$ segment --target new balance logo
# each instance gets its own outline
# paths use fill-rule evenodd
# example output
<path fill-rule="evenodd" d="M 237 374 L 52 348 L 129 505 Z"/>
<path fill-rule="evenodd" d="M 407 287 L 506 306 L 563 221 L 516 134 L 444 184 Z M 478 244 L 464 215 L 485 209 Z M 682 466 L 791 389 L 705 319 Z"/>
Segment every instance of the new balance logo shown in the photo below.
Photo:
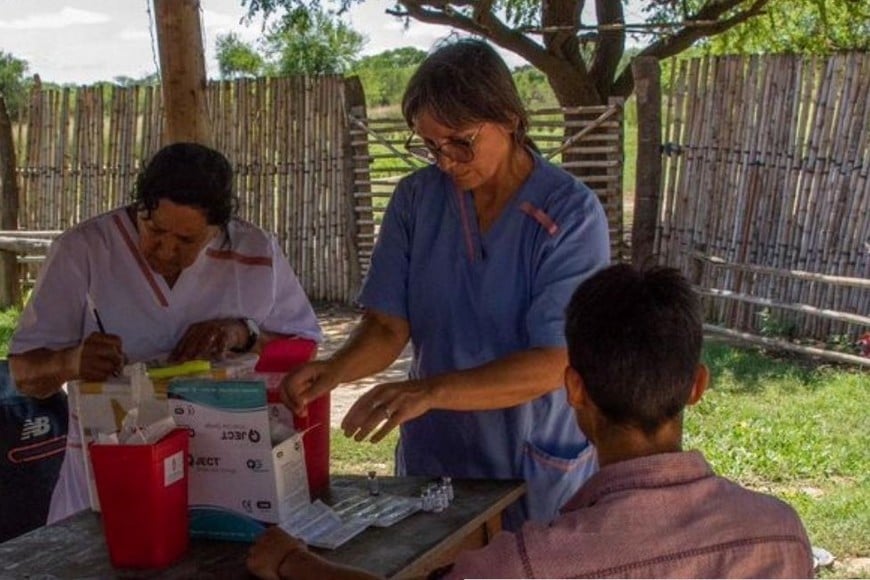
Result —
<path fill-rule="evenodd" d="M 24 421 L 22 430 L 20 440 L 24 441 L 47 434 L 50 430 L 51 426 L 48 416 L 41 416 L 30 419 Z"/>

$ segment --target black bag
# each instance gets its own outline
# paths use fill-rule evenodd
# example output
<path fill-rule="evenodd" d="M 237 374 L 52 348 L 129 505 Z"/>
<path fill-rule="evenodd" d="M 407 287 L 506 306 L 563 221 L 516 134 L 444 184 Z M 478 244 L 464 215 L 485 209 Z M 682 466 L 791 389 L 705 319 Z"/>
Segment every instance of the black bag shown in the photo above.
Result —
<path fill-rule="evenodd" d="M 13 384 L 6 360 L 0 360 L 0 543 L 45 524 L 52 493 L 58 478 L 65 451 L 68 422 L 67 395 L 62 391 L 46 399 L 38 399 L 21 395 Z"/>

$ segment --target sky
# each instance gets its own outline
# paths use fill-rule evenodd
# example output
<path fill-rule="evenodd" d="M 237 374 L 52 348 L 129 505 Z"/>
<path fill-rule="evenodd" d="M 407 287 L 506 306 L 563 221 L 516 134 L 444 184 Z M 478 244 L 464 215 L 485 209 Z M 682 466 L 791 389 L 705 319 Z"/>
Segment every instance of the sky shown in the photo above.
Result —
<path fill-rule="evenodd" d="M 87 84 L 120 76 L 138 78 L 156 72 L 157 50 L 150 13 L 151 0 L 0 0 L 0 50 L 28 62 L 30 74 L 39 74 L 43 82 Z M 375 54 L 391 48 L 411 46 L 425 50 L 449 32 L 447 28 L 413 22 L 406 31 L 401 21 L 384 14 L 390 0 L 368 0 L 353 9 L 346 20 L 369 39 L 362 54 Z M 216 35 L 234 32 L 249 43 L 260 35 L 260 21 L 247 26 L 239 23 L 245 11 L 240 0 L 201 0 L 208 77 L 218 77 L 218 71 L 214 53 Z"/>
<path fill-rule="evenodd" d="M 39 74 L 43 82 L 89 84 L 98 81 L 109 81 L 120 76 L 139 78 L 156 72 L 158 59 L 150 8 L 152 0 L 0 0 L 0 50 L 28 62 L 30 74 Z M 450 33 L 448 28 L 411 21 L 407 30 L 401 21 L 386 14 L 384 10 L 393 5 L 392 0 L 368 0 L 352 8 L 346 21 L 369 39 L 361 54 L 375 54 L 389 49 L 407 46 L 428 50 L 432 44 Z M 260 21 L 246 26 L 240 22 L 245 11 L 240 0 L 201 0 L 207 73 L 210 78 L 217 78 L 218 72 L 214 51 L 215 39 L 220 34 L 234 32 L 247 42 L 255 40 L 261 33 Z M 515 66 L 525 62 L 510 52 L 501 52 L 509 65 Z"/>

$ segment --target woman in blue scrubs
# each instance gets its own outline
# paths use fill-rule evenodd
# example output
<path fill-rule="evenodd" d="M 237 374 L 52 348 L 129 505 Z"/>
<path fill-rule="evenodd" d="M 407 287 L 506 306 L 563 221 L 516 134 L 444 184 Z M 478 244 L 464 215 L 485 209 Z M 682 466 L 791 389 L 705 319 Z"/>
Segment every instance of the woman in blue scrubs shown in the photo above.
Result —
<path fill-rule="evenodd" d="M 346 435 L 377 442 L 397 426 L 402 430 L 396 454 L 396 474 L 527 480 L 528 492 L 523 504 L 508 512 L 505 527 L 516 528 L 526 518 L 549 522 L 557 510 L 596 469 L 595 453 L 576 423 L 561 387 L 567 362 L 564 334 L 564 311 L 572 293 L 581 281 L 609 263 L 608 227 L 604 212 L 594 193 L 569 174 L 540 157 L 526 135 L 528 119 L 508 69 L 496 52 L 483 41 L 464 39 L 441 46 L 423 62 L 410 81 L 403 98 L 403 114 L 412 133 L 405 147 L 432 163 L 400 181 L 387 209 L 359 299 L 365 310 L 360 323 L 341 349 L 328 359 L 311 363 L 283 380 L 284 403 L 300 415 L 311 401 L 335 387 L 382 371 L 396 359 L 410 339 L 413 346 L 413 364 L 407 380 L 376 385 L 351 408 L 341 424 Z"/>

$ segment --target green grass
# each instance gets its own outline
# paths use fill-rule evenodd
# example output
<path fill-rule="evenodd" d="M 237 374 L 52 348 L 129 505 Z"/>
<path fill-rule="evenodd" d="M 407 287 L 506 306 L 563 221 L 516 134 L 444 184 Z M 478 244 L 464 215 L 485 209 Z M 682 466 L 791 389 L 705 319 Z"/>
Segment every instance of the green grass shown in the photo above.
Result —
<path fill-rule="evenodd" d="M 394 471 L 394 451 L 398 438 L 398 430 L 394 430 L 383 440 L 377 444 L 366 442 L 359 443 L 352 439 L 345 437 L 342 430 L 333 428 L 331 432 L 330 469 L 332 473 L 364 474 L 372 470 L 381 475 L 391 475 Z"/>
<path fill-rule="evenodd" d="M 772 493 L 792 504 L 801 516 L 813 543 L 826 548 L 838 557 L 870 556 L 870 421 L 870 375 L 865 372 L 839 369 L 826 365 L 812 367 L 793 361 L 773 358 L 752 350 L 738 349 L 718 343 L 709 343 L 704 351 L 713 379 L 711 388 L 699 405 L 686 412 L 686 447 L 701 449 L 717 472 L 755 489 Z"/>
<path fill-rule="evenodd" d="M 8 346 L 19 316 L 19 310 L 16 308 L 11 308 L 6 310 L 0 311 L 0 357 L 5 358 L 8 353 Z"/>

